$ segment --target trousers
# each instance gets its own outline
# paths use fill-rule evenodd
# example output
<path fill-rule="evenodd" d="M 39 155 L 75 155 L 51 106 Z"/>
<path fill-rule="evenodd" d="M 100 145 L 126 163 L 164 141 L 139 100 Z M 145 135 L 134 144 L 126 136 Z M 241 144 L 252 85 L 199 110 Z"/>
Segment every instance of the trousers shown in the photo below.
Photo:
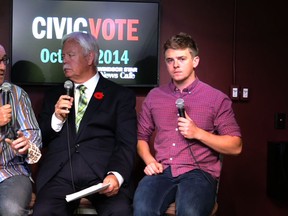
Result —
<path fill-rule="evenodd" d="M 8 178 L 0 183 L 0 215 L 3 216 L 24 216 L 28 215 L 28 208 L 27 208 L 31 199 L 32 191 L 32 184 L 29 177 L 22 175 L 19 175 Z"/>
<path fill-rule="evenodd" d="M 196 169 L 176 177 L 172 176 L 170 167 L 167 167 L 162 174 L 150 176 L 145 176 L 139 183 L 134 196 L 133 206 L 134 210 L 134 216 L 156 216 L 163 215 L 168 207 L 172 202 L 176 201 L 176 211 L 178 216 L 209 216 L 214 206 L 217 186 L 217 181 L 209 174 L 200 169 Z"/>

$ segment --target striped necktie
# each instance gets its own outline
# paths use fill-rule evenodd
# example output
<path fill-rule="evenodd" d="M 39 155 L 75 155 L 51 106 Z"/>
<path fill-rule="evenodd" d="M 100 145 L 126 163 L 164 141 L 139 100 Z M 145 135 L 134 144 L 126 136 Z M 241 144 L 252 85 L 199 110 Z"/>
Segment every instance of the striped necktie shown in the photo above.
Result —
<path fill-rule="evenodd" d="M 76 88 L 79 90 L 80 94 L 78 104 L 78 109 L 76 117 L 76 130 L 77 132 L 82 118 L 85 112 L 87 105 L 87 97 L 85 95 L 85 91 L 87 88 L 87 87 L 83 85 L 80 85 Z"/>

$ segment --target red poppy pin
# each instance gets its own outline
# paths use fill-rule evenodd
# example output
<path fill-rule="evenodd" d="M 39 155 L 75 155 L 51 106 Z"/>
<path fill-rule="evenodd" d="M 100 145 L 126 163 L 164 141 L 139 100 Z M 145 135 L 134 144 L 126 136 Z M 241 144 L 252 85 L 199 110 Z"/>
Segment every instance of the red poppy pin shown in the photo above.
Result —
<path fill-rule="evenodd" d="M 102 100 L 104 96 L 103 92 L 95 92 L 94 95 L 95 98 L 99 100 Z"/>

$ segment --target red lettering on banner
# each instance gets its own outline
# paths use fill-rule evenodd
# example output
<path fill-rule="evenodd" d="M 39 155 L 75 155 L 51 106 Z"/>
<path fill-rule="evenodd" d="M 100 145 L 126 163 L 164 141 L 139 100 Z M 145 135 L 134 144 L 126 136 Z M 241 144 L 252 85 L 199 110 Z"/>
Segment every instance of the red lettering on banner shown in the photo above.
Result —
<path fill-rule="evenodd" d="M 90 30 L 91 34 L 97 39 L 101 36 L 107 41 L 115 39 L 116 36 L 119 41 L 125 39 L 129 41 L 138 41 L 139 37 L 137 36 L 138 30 L 137 25 L 139 24 L 139 20 L 137 19 L 106 19 L 102 20 L 101 18 L 98 18 L 95 24 L 95 19 L 91 18 L 89 18 L 89 22 Z M 127 33 L 126 38 L 125 37 L 125 29 Z"/>
<path fill-rule="evenodd" d="M 101 24 L 102 26 L 102 19 L 97 19 L 96 27 L 94 21 L 94 19 L 92 18 L 87 19 L 89 20 L 90 32 L 97 40 L 99 35 Z"/>
<path fill-rule="evenodd" d="M 102 32 L 103 38 L 108 41 L 113 39 L 115 35 L 115 24 L 113 20 L 111 19 L 105 19 L 103 23 Z"/>
<path fill-rule="evenodd" d="M 139 37 L 132 34 L 135 33 L 139 30 L 138 29 L 133 27 L 134 24 L 139 24 L 139 20 L 133 19 L 129 20 L 131 19 L 128 19 L 127 30 L 127 40 L 132 41 L 138 41 Z"/>
<path fill-rule="evenodd" d="M 118 26 L 118 40 L 123 40 L 124 34 L 124 24 L 126 24 L 126 19 L 116 19 L 115 22 Z"/>

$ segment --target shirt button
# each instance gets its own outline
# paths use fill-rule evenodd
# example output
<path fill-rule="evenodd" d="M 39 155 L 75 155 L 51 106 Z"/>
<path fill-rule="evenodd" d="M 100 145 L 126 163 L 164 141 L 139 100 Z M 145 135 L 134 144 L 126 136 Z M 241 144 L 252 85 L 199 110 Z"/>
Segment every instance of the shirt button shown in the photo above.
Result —
<path fill-rule="evenodd" d="M 175 128 L 175 131 L 178 131 L 178 128 Z"/>
<path fill-rule="evenodd" d="M 176 146 L 175 142 L 174 144 L 173 142 L 172 146 Z"/>
<path fill-rule="evenodd" d="M 170 158 L 170 161 L 174 160 L 172 159 L 174 158 Z"/>

